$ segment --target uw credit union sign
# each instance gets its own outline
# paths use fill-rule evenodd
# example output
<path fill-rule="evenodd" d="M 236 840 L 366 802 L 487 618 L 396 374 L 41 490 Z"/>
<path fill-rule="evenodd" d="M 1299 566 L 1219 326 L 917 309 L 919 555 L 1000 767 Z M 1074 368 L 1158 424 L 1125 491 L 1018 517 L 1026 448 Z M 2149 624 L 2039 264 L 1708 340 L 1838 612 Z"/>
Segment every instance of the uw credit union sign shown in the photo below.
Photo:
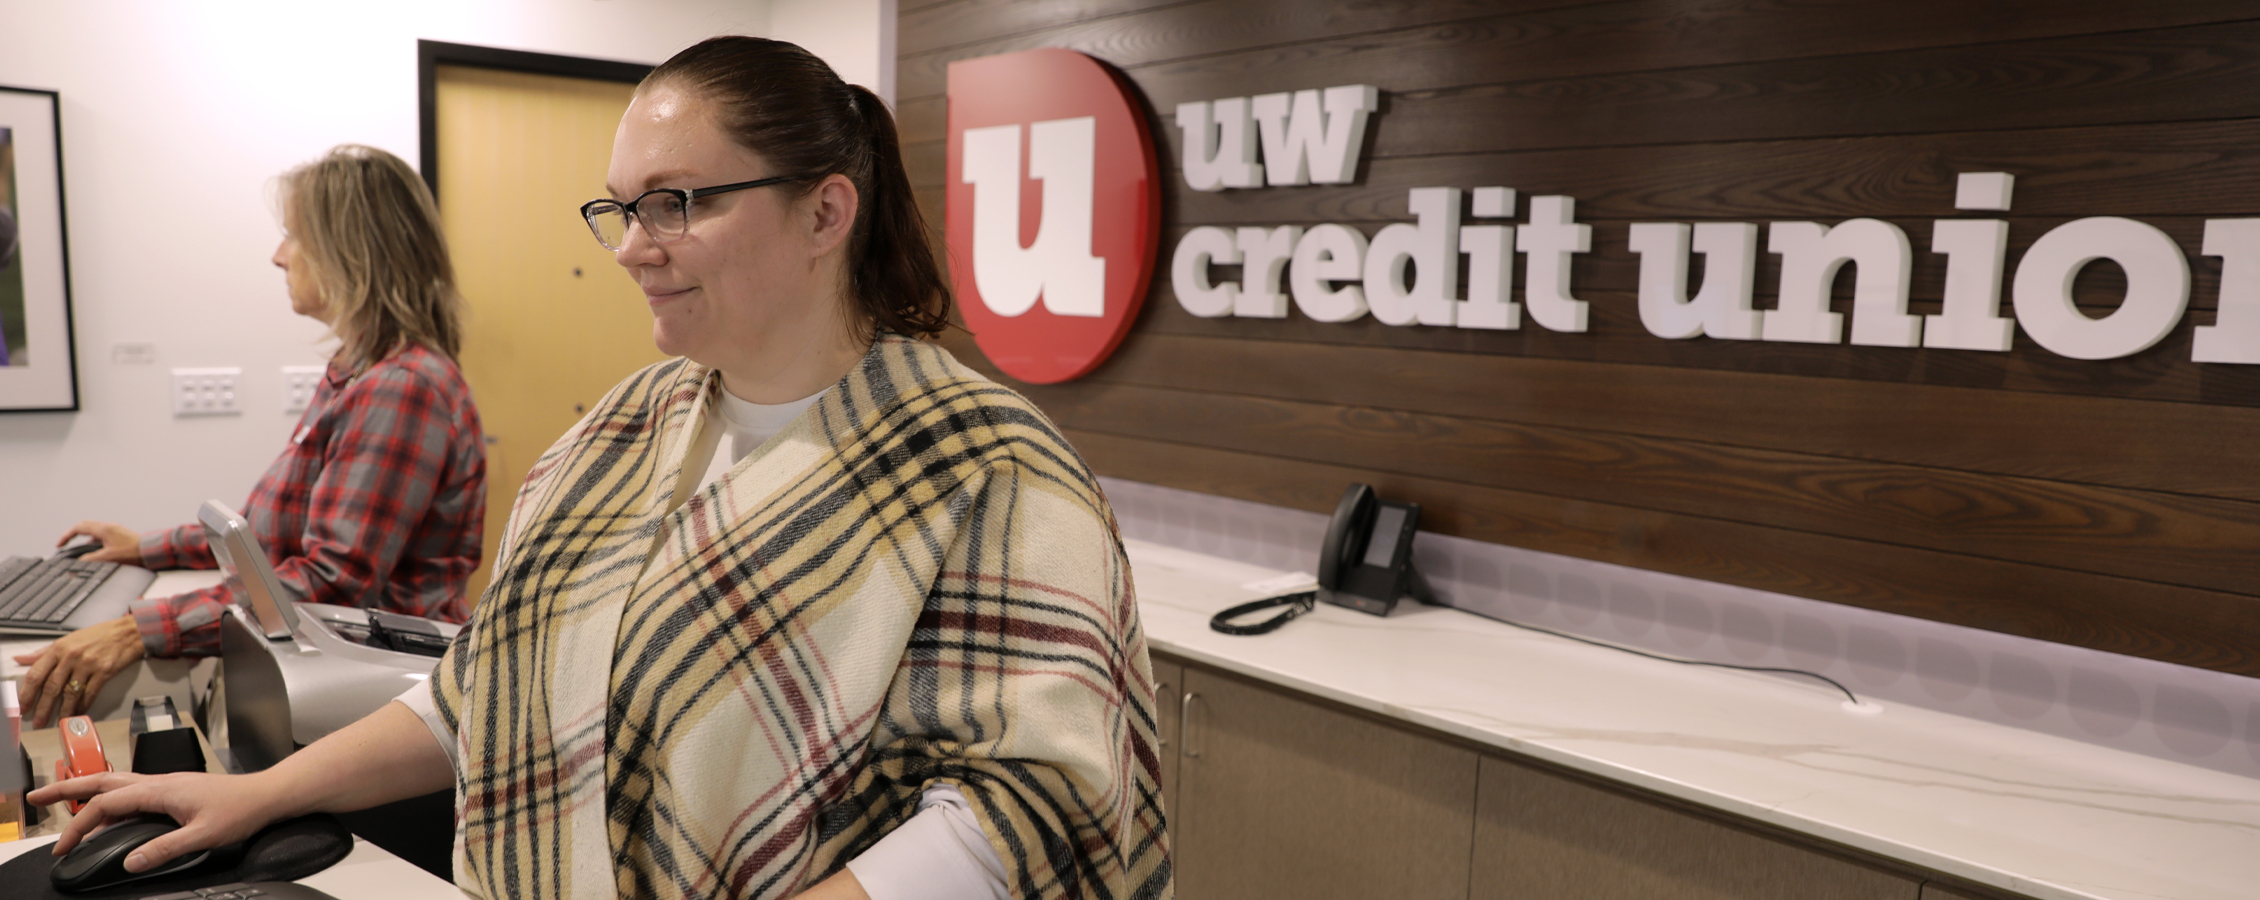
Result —
<path fill-rule="evenodd" d="M 1073 50 L 1042 49 L 951 63 L 949 67 L 946 232 L 955 287 L 966 322 L 986 356 L 1008 375 L 1033 383 L 1055 383 L 1083 376 L 1103 361 L 1127 334 L 1148 289 L 1158 244 L 1160 178 L 1144 111 L 1112 70 Z"/>
<path fill-rule="evenodd" d="M 2069 358 L 2102 361 L 2150 349 L 2181 323 L 2190 298 L 2191 262 L 2173 239 L 2150 224 L 2114 216 L 2085 217 L 2052 227 L 2034 242 L 2011 271 L 2006 264 L 2009 223 L 1986 215 L 2012 208 L 2014 173 L 1966 172 L 1959 173 L 1953 205 L 1962 217 L 1936 220 L 1928 251 L 1946 257 L 1943 305 L 1937 314 L 1911 313 L 1908 294 L 1915 249 L 1900 226 L 1878 219 L 1764 222 L 1763 250 L 1782 257 L 1770 307 L 1756 306 L 1760 223 L 1631 223 L 1628 245 L 1639 258 L 1639 320 L 1653 336 L 2006 352 L 2020 327 L 2039 348 Z M 950 64 L 946 229 L 954 277 L 967 324 L 991 361 L 1013 377 L 1038 384 L 1070 380 L 1094 370 L 1128 333 L 1158 261 L 1159 175 L 1143 109 L 1116 72 L 1075 51 L 1046 48 Z M 1370 237 L 1348 225 L 1193 228 L 1169 253 L 1168 276 L 1177 302 L 1193 315 L 1350 322 L 1369 315 L 1390 326 L 1585 332 L 1588 307 L 1571 285 L 1572 258 L 1591 251 L 1592 226 L 1576 222 L 1573 196 L 1519 196 L 1514 188 L 1437 186 L 1407 191 L 1413 221 L 1386 225 Z M 1297 189 L 1351 183 L 1380 94 L 1376 87 L 1358 84 L 1182 103 L 1175 110 L 1186 188 L 1202 191 Z M 2201 254 L 2223 259 L 2216 321 L 2194 329 L 2193 361 L 2260 365 L 2260 218 L 2206 220 Z M 2125 272 L 2127 295 L 2107 314 L 2091 316 L 2074 305 L 2073 282 L 2084 266 L 2111 261 Z M 1856 270 L 1849 314 L 1831 309 L 1830 286 L 1846 263 Z M 1704 276 L 1690 285 L 1690 255 L 1702 254 Z M 1238 267 L 1238 280 L 1219 278 L 1219 266 Z"/>

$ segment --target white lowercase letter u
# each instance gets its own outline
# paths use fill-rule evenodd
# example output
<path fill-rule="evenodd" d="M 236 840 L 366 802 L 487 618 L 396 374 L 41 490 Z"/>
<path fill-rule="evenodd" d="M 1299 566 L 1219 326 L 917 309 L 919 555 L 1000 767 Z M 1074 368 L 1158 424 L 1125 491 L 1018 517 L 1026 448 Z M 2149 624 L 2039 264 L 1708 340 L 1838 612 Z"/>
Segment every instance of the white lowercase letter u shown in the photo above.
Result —
<path fill-rule="evenodd" d="M 1104 315 L 1105 258 L 1092 255 L 1094 211 L 1095 117 L 1041 121 L 1030 126 L 1028 177 L 1043 181 L 1040 223 L 1032 245 L 1021 247 L 1021 125 L 969 129 L 964 132 L 962 181 L 973 186 L 973 279 L 984 304 L 998 315 L 1012 317 L 1024 314 L 1040 300 L 1053 315 L 1095 317 Z"/>

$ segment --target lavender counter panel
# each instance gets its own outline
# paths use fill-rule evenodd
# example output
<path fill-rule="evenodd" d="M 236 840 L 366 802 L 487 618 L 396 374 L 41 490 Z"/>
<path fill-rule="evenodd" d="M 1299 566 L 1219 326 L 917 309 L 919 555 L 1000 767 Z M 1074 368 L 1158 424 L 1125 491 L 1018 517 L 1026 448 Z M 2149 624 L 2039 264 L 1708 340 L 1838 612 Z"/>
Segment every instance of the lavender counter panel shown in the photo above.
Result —
<path fill-rule="evenodd" d="M 1415 543 L 1416 560 L 1445 604 L 1487 617 L 1525 623 L 1689 659 L 1813 670 L 1837 679 L 1858 694 L 2251 777 L 2260 777 L 2260 680 L 1655 572 L 1422 532 Z M 1101 478 L 1125 536 L 1276 569 L 1314 572 L 1326 515 L 1110 478 Z"/>

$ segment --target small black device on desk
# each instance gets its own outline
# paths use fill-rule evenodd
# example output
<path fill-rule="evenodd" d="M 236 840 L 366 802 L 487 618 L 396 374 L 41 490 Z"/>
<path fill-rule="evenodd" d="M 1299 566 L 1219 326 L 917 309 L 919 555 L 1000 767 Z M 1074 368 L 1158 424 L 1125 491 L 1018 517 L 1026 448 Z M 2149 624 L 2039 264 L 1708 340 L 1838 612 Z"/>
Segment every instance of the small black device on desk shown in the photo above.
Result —
<path fill-rule="evenodd" d="M 1212 617 L 1211 628 L 1225 634 L 1252 635 L 1267 633 L 1310 610 L 1320 601 L 1386 617 L 1403 596 L 1432 604 L 1435 599 L 1426 581 L 1414 567 L 1412 546 L 1421 514 L 1420 504 L 1379 499 L 1369 485 L 1354 482 L 1347 488 L 1331 521 L 1321 549 L 1315 590 L 1272 597 L 1234 606 Z M 1290 607 L 1269 619 L 1244 625 L 1229 622 L 1238 616 L 1277 606 Z"/>
<path fill-rule="evenodd" d="M 1346 490 L 1329 525 L 1321 550 L 1316 590 L 1265 598 L 1228 608 L 1211 618 L 1211 630 L 1234 635 L 1265 635 L 1309 611 L 1320 601 L 1386 617 L 1401 598 L 1409 597 L 1431 605 L 1437 602 L 1430 585 L 1413 565 L 1412 548 L 1421 513 L 1420 504 L 1380 500 L 1369 485 L 1354 483 Z M 1858 697 L 1842 684 L 1820 673 L 1794 668 L 1754 666 L 1671 657 L 1485 614 L 1489 618 L 1518 628 L 1676 664 L 1798 675 L 1819 680 L 1842 692 L 1850 704 L 1859 704 Z M 1259 610 L 1281 606 L 1289 607 L 1268 619 L 1243 625 L 1229 620 Z"/>
<path fill-rule="evenodd" d="M 1351 484 L 1338 505 L 1320 552 L 1317 598 L 1322 601 L 1376 615 L 1387 616 L 1403 596 L 1425 603 L 1435 602 L 1430 587 L 1413 565 L 1413 542 L 1421 515 L 1421 504 L 1378 499 L 1369 485 Z"/>
<path fill-rule="evenodd" d="M 87 837 L 54 864 L 49 876 L 55 887 L 65 892 L 82 892 L 162 877 L 191 869 L 203 863 L 210 856 L 209 851 L 199 851 L 182 855 L 164 864 L 139 873 L 127 872 L 125 862 L 132 853 L 150 841 L 178 830 L 178 823 L 163 815 L 146 815 L 112 823 Z"/>
<path fill-rule="evenodd" d="M 291 881 L 317 873 L 344 859 L 353 849 L 353 837 L 336 817 L 324 813 L 273 822 L 247 840 L 212 848 L 201 861 L 186 867 L 167 866 L 165 874 L 141 874 L 110 881 L 87 877 L 124 874 L 116 865 L 136 846 L 171 829 L 171 819 L 158 819 L 143 832 L 104 836 L 145 819 L 127 820 L 90 836 L 60 859 L 37 848 L 0 864 L 0 897 L 16 900 L 120 900 L 131 898 L 216 896 L 239 884 L 252 884 L 271 897 L 320 897 L 324 895 L 271 891 L 265 883 Z"/>
<path fill-rule="evenodd" d="M 194 728 L 180 724 L 181 720 L 170 698 L 161 695 L 136 699 L 131 715 L 129 733 L 133 740 L 131 770 L 136 773 L 153 775 L 180 772 L 204 772 L 209 770 L 200 740 Z"/>
<path fill-rule="evenodd" d="M 399 652 L 435 657 L 442 656 L 452 643 L 452 637 L 431 620 L 372 609 L 367 610 L 369 644 Z"/>

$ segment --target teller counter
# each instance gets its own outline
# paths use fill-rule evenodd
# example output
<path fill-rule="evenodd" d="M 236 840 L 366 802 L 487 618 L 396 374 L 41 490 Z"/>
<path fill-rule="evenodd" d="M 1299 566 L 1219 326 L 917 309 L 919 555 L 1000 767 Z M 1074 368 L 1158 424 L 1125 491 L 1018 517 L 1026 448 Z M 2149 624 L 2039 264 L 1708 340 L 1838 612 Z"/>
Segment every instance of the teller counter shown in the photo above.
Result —
<path fill-rule="evenodd" d="M 1227 636 L 1207 627 L 1213 613 L 1263 594 L 1244 586 L 1282 573 L 1144 541 L 1128 542 L 1141 614 L 1162 692 L 1165 785 L 1182 897 L 1607 898 L 1653 896 L 1717 898 L 2044 898 L 2048 900 L 2250 900 L 2260 886 L 2260 780 L 1900 704 L 1849 704 L 1825 685 L 1763 674 L 1680 666 L 1527 631 L 1455 610 L 1404 603 L 1387 619 L 1326 605 L 1266 636 Z"/>

